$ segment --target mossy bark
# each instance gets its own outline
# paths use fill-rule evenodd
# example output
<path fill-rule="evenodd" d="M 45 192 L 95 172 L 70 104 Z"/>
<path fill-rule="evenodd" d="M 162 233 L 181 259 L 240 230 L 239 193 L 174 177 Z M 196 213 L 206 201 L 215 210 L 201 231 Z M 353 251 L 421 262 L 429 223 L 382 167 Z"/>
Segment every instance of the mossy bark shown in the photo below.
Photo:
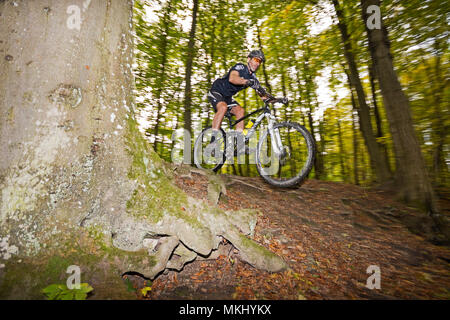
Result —
<path fill-rule="evenodd" d="M 94 288 L 94 298 L 123 298 L 127 296 L 125 286 L 115 294 L 109 294 L 120 282 L 120 274 L 133 271 L 153 279 L 167 267 L 179 270 L 198 255 L 207 256 L 217 249 L 222 237 L 235 242 L 250 264 L 276 272 L 286 267 L 282 260 L 268 251 L 254 250 L 255 244 L 242 240 L 236 221 L 217 208 L 190 198 L 172 182 L 170 167 L 157 156 L 139 131 L 134 115 L 132 60 L 132 1 L 86 1 L 76 9 L 71 1 L 5 1 L 0 4 L 0 13 L 3 19 L 0 31 L 5 54 L 10 58 L 2 60 L 0 79 L 0 153 L 2 158 L 0 164 L 0 298 L 44 298 L 39 291 L 50 284 L 67 280 L 66 267 L 73 264 L 80 266 L 82 282 L 89 282 Z M 254 258 L 252 251 L 259 252 L 259 258 Z M 77 11 L 80 24 L 76 27 Z M 253 230 L 254 225 L 242 231 Z"/>

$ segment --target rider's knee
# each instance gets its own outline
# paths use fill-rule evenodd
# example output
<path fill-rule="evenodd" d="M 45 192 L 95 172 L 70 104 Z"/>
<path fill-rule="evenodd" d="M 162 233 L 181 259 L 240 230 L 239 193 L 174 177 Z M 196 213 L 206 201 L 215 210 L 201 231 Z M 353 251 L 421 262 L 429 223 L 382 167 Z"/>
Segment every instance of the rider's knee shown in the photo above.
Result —
<path fill-rule="evenodd" d="M 235 107 L 235 114 L 240 117 L 244 116 L 245 110 L 244 112 L 244 108 L 238 105 L 238 106 Z"/>
<path fill-rule="evenodd" d="M 218 102 L 216 106 L 217 112 L 218 113 L 225 114 L 227 110 L 227 104 L 224 102 L 219 102 L 219 104 Z"/>

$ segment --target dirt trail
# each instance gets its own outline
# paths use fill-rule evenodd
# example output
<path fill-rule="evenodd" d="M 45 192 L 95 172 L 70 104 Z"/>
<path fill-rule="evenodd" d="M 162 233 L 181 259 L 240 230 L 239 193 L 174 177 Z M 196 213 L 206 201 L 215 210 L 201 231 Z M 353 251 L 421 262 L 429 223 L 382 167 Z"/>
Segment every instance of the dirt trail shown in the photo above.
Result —
<path fill-rule="evenodd" d="M 288 263 L 291 269 L 280 273 L 272 274 L 258 270 L 240 261 L 234 249 L 229 243 L 218 260 L 196 261 L 186 266 L 181 273 L 169 272 L 158 277 L 153 283 L 149 299 L 450 299 L 450 247 L 432 245 L 419 236 L 412 234 L 397 218 L 404 213 L 417 214 L 415 210 L 392 200 L 389 194 L 369 190 L 349 184 L 309 180 L 297 189 L 274 189 L 259 178 L 223 176 L 227 183 L 227 195 L 220 198 L 219 206 L 224 209 L 256 208 L 261 212 L 253 239 L 276 253 Z M 190 176 L 176 177 L 176 184 L 194 198 L 207 199 L 208 179 L 202 175 L 194 173 Z M 367 268 L 372 265 L 379 266 L 381 274 L 381 289 L 368 289 L 366 285 L 368 277 Z M 141 285 L 134 279 L 136 287 Z"/>

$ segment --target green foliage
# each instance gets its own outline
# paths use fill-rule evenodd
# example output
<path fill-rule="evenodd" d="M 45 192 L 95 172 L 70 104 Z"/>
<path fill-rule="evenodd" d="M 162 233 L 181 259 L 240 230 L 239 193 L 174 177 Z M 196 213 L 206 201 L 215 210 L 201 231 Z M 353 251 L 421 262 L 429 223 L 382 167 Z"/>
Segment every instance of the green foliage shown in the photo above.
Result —
<path fill-rule="evenodd" d="M 53 284 L 48 286 L 41 291 L 46 296 L 48 300 L 85 300 L 89 293 L 93 291 L 93 288 L 87 283 L 81 283 L 79 288 L 70 289 L 64 284 Z"/>
<path fill-rule="evenodd" d="M 317 178 L 369 184 L 374 178 L 364 140 L 361 134 L 357 113 L 358 103 L 353 106 L 346 72 L 348 68 L 333 6 L 331 0 L 309 1 L 304 0 L 292 1 L 266 0 L 256 2 L 248 0 L 213 0 L 200 2 L 199 6 L 192 78 L 192 116 L 194 135 L 202 128 L 211 123 L 214 113 L 205 96 L 213 81 L 224 75 L 235 62 L 245 62 L 248 49 L 263 48 L 268 62 L 260 68 L 257 75 L 263 85 L 279 96 L 287 96 L 291 102 L 289 106 L 276 108 L 275 114 L 280 121 L 292 120 L 304 125 L 313 133 L 318 145 L 318 156 L 323 167 L 314 168 Z M 450 156 L 449 137 L 445 134 L 450 126 L 449 100 L 449 65 L 447 10 L 440 0 L 412 1 L 389 0 L 382 2 L 381 12 L 389 33 L 390 44 L 396 70 L 410 100 L 416 130 L 428 168 L 435 183 L 449 186 L 448 160 Z M 184 64 L 190 32 L 183 21 L 191 14 L 192 3 L 175 0 L 160 1 L 140 0 L 135 5 L 136 55 L 136 87 L 138 91 L 138 104 L 141 110 L 147 136 L 162 159 L 170 160 L 172 147 L 171 134 L 174 130 L 183 127 L 183 115 Z M 362 84 L 372 113 L 372 123 L 377 140 L 386 150 L 391 167 L 395 167 L 395 153 L 378 81 L 373 77 L 374 91 L 372 96 L 371 75 L 372 62 L 359 1 L 341 1 L 340 2 Z M 235 98 L 249 113 L 261 106 L 261 102 L 251 88 L 240 92 Z M 224 165 L 222 172 L 252 176 L 257 174 L 255 165 Z M 378 107 L 379 122 L 375 121 L 375 102 Z M 151 19 L 145 12 L 152 8 Z"/>

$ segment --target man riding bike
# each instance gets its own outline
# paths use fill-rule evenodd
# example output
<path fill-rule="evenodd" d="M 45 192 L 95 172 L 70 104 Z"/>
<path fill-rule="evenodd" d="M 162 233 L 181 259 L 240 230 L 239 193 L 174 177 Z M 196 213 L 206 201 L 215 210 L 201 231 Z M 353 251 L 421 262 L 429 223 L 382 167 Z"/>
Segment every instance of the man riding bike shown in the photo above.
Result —
<path fill-rule="evenodd" d="M 247 65 L 238 63 L 232 67 L 224 77 L 215 80 L 208 94 L 208 99 L 216 112 L 212 122 L 212 126 L 213 132 L 217 132 L 227 111 L 227 104 L 237 104 L 229 111 L 238 119 L 242 118 L 245 113 L 244 109 L 231 97 L 244 88 L 251 87 L 256 90 L 258 94 L 263 100 L 267 98 L 265 90 L 261 86 L 255 74 L 261 64 L 265 62 L 265 56 L 261 50 L 253 50 L 248 54 Z M 236 124 L 236 130 L 240 133 L 242 133 L 244 126 L 244 122 L 242 121 Z"/>
<path fill-rule="evenodd" d="M 194 162 L 197 167 L 202 169 L 211 170 L 216 173 L 228 162 L 233 163 L 236 156 L 237 161 L 249 159 L 255 160 L 256 167 L 261 177 L 273 186 L 282 187 L 292 187 L 297 185 L 305 179 L 313 167 L 315 151 L 314 139 L 305 127 L 295 122 L 287 121 L 279 123 L 273 113 L 276 103 L 288 105 L 288 97 L 276 98 L 261 87 L 255 74 L 260 66 L 265 60 L 262 50 L 253 50 L 248 54 L 247 65 L 240 63 L 235 64 L 223 77 L 215 80 L 208 94 L 208 99 L 215 111 L 212 127 L 205 127 L 197 137 L 194 144 Z M 245 116 L 244 110 L 233 98 L 234 94 L 251 86 L 264 101 L 264 107 L 260 108 Z M 255 114 L 260 114 L 246 133 L 244 130 L 244 121 Z M 229 129 L 223 130 L 220 125 L 225 115 L 229 120 Z M 236 116 L 237 120 L 233 122 L 230 115 Z M 265 119 L 265 124 L 257 131 Z M 236 132 L 232 129 L 236 127 Z"/>

